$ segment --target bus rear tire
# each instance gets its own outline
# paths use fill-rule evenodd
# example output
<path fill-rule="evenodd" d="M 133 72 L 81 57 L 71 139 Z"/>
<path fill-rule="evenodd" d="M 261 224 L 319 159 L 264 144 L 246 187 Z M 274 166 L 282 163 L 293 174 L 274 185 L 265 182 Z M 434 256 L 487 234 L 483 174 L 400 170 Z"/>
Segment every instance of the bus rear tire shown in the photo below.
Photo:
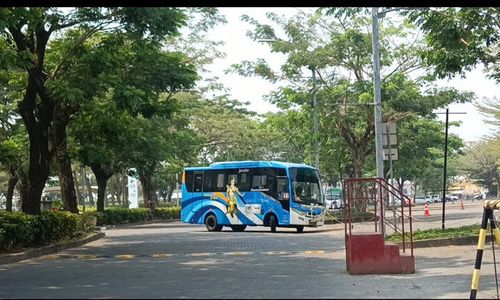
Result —
<path fill-rule="evenodd" d="M 218 224 L 217 223 L 217 217 L 213 214 L 211 214 L 206 217 L 205 222 L 206 227 L 209 232 L 216 231 L 221 231 L 223 226 Z"/>
<path fill-rule="evenodd" d="M 271 214 L 269 218 L 269 226 L 271 230 L 272 233 L 275 233 L 276 231 L 277 224 L 277 220 L 274 214 Z"/>
<path fill-rule="evenodd" d="M 242 232 L 246 229 L 247 225 L 232 225 L 230 226 L 233 231 L 238 232 Z"/>
<path fill-rule="evenodd" d="M 302 233 L 304 230 L 304 226 L 303 225 L 299 225 L 296 227 L 297 233 Z"/>

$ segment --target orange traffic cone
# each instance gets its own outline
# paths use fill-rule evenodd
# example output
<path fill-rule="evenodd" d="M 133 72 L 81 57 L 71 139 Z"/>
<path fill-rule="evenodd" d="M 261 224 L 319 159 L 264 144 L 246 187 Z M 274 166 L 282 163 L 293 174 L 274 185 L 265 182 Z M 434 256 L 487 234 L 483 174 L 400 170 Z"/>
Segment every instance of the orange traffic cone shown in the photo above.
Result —
<path fill-rule="evenodd" d="M 464 206 L 462 198 L 461 201 L 461 209 L 464 210 Z"/>
<path fill-rule="evenodd" d="M 429 205 L 427 204 L 425 204 L 424 209 L 424 216 L 430 216 L 430 212 Z"/>

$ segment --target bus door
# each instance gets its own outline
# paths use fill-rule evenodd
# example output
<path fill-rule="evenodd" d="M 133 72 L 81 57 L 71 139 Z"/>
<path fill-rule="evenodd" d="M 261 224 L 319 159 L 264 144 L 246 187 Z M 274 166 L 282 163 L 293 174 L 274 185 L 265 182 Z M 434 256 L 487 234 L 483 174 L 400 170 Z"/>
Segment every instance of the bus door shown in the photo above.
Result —
<path fill-rule="evenodd" d="M 285 176 L 277 176 L 277 183 L 278 199 L 277 199 L 285 210 L 290 211 L 290 198 L 289 187 L 288 178 Z"/>

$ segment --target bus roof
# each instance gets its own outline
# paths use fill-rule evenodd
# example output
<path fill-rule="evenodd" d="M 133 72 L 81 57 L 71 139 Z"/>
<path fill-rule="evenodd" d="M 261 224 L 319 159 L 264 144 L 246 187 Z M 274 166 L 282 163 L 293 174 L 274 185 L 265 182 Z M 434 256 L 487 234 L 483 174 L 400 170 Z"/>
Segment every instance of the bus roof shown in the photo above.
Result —
<path fill-rule="evenodd" d="M 211 164 L 207 167 L 186 167 L 185 170 L 210 170 L 217 169 L 238 168 L 250 168 L 267 167 L 290 168 L 290 167 L 315 169 L 314 167 L 304 164 L 294 163 L 275 161 L 229 161 L 225 162 L 216 162 Z"/>

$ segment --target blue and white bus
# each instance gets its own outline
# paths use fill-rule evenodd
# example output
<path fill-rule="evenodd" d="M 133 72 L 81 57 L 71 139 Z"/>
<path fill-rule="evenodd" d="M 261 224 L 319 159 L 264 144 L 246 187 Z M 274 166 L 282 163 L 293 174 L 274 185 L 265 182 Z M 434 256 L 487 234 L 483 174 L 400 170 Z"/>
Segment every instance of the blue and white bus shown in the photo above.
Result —
<path fill-rule="evenodd" d="M 275 232 L 277 227 L 294 227 L 298 232 L 302 232 L 305 226 L 314 227 L 323 225 L 325 211 L 320 179 L 318 171 L 309 165 L 274 161 L 234 161 L 213 163 L 207 167 L 188 167 L 184 169 L 182 180 L 182 203 L 181 218 L 183 222 L 194 224 L 205 224 L 208 231 L 221 231 L 224 226 L 228 226 L 234 231 L 243 231 L 248 226 L 265 226 L 270 227 L 271 232 Z"/>

